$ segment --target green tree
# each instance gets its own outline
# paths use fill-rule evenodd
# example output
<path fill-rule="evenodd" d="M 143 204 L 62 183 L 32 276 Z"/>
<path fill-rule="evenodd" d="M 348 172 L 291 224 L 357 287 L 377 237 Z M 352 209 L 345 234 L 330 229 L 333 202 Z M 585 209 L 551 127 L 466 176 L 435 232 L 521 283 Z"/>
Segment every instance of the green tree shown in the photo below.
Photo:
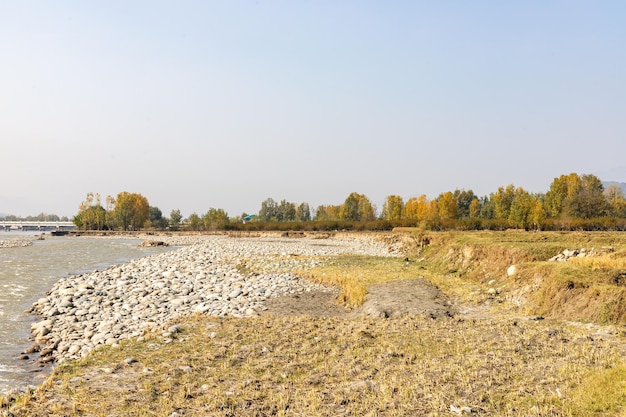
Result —
<path fill-rule="evenodd" d="M 198 214 L 194 212 L 189 217 L 187 221 L 187 224 L 189 229 L 194 231 L 198 231 L 202 229 L 203 225 L 203 221 L 202 220 Z"/>
<path fill-rule="evenodd" d="M 473 201 L 477 200 L 476 196 L 472 190 L 458 190 L 458 189 L 454 191 L 454 195 L 457 201 L 457 209 L 458 213 L 457 217 L 461 219 L 470 217 L 470 207 Z"/>
<path fill-rule="evenodd" d="M 495 219 L 495 205 L 489 196 L 483 196 L 480 200 L 480 212 L 479 217 L 483 219 Z"/>
<path fill-rule="evenodd" d="M 178 230 L 180 226 L 182 220 L 182 216 L 180 210 L 176 209 L 174 209 L 170 212 L 170 216 L 169 225 L 172 230 Z"/>
<path fill-rule="evenodd" d="M 600 179 L 592 174 L 581 176 L 580 186 L 568 202 L 568 208 L 571 215 L 575 217 L 586 219 L 605 216 L 608 208 L 608 203 L 604 194 L 604 188 Z"/>
<path fill-rule="evenodd" d="M 311 212 L 308 203 L 304 202 L 299 205 L 298 206 L 296 210 L 296 220 L 303 222 L 306 222 L 311 220 Z"/>
<path fill-rule="evenodd" d="M 283 198 L 277 208 L 276 215 L 276 220 L 282 222 L 296 221 L 296 208 L 295 204 L 287 201 Z"/>
<path fill-rule="evenodd" d="M 258 217 L 260 221 L 276 221 L 278 216 L 278 204 L 271 198 L 267 198 L 269 199 L 264 200 L 261 205 L 261 209 L 259 210 Z"/>
<path fill-rule="evenodd" d="M 364 195 L 352 192 L 346 199 L 341 207 L 339 215 L 342 220 L 355 221 L 370 221 L 375 219 L 375 215 L 374 208 L 369 199 Z"/>
<path fill-rule="evenodd" d="M 386 220 L 398 220 L 402 218 L 404 213 L 404 203 L 402 197 L 397 195 L 390 195 L 386 197 L 386 198 L 382 211 L 382 218 Z"/>
<path fill-rule="evenodd" d="M 545 197 L 545 206 L 550 216 L 556 218 L 564 216 L 568 216 L 586 219 L 605 215 L 608 207 L 608 203 L 604 194 L 604 188 L 600 179 L 593 175 L 583 175 L 582 177 L 575 173 L 571 173 L 554 179 Z"/>
<path fill-rule="evenodd" d="M 113 211 L 113 217 L 118 226 L 123 230 L 138 230 L 142 228 L 149 217 L 149 204 L 147 198 L 138 193 L 120 192 L 115 199 L 115 205 Z"/>
<path fill-rule="evenodd" d="M 207 212 L 203 217 L 203 222 L 205 229 L 210 230 L 220 230 L 225 228 L 225 226 L 229 224 L 229 218 L 227 213 L 222 209 L 210 208 Z"/>
<path fill-rule="evenodd" d="M 148 224 L 149 222 L 150 227 L 161 229 L 165 229 L 167 227 L 168 223 L 167 219 L 163 217 L 161 210 L 157 207 L 150 206 L 149 209 Z"/>

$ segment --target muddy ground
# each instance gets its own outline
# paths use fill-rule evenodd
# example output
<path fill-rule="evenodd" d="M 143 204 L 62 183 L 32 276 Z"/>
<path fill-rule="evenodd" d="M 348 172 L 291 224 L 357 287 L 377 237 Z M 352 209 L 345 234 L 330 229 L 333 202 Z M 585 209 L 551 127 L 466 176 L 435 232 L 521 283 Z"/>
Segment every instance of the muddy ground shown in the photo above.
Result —
<path fill-rule="evenodd" d="M 391 318 L 406 315 L 422 315 L 434 318 L 446 316 L 450 317 L 455 315 L 457 311 L 447 296 L 426 280 L 422 278 L 407 280 L 398 280 L 369 286 L 365 303 L 357 309 L 353 310 L 346 309 L 338 302 L 339 290 L 318 291 L 296 295 L 283 296 L 269 299 L 266 303 L 268 309 L 265 313 L 277 316 L 307 315 L 315 317 L 368 317 Z"/>

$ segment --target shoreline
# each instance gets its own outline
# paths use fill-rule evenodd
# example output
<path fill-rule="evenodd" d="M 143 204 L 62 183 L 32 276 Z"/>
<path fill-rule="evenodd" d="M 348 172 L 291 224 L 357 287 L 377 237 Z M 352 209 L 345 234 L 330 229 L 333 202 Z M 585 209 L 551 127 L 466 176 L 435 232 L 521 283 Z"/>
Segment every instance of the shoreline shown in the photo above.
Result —
<path fill-rule="evenodd" d="M 87 356 L 94 349 L 103 345 L 117 345 L 121 340 L 142 337 L 151 332 L 160 332 L 167 337 L 176 333 L 175 326 L 168 325 L 175 319 L 199 313 L 214 316 L 252 317 L 263 313 L 265 300 L 275 296 L 331 289 L 299 278 L 288 271 L 307 269 L 320 263 L 319 258 L 347 254 L 364 254 L 380 256 L 394 256 L 387 244 L 375 240 L 370 236 L 328 237 L 324 239 L 267 237 L 235 238 L 222 235 L 205 235 L 173 236 L 132 234 L 132 238 L 147 238 L 181 248 L 133 260 L 125 264 L 111 266 L 103 270 L 61 278 L 46 295 L 34 304 L 31 312 L 41 318 L 31 327 L 34 344 L 25 354 L 38 352 L 40 363 L 58 363 Z M 246 265 L 251 262 L 264 273 L 259 274 L 246 274 Z"/>

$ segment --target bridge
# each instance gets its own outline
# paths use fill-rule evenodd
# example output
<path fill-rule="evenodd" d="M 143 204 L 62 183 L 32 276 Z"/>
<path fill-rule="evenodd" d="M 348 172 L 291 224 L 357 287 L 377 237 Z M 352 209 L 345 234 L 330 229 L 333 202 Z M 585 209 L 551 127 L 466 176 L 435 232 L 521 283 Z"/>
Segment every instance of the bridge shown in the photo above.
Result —
<path fill-rule="evenodd" d="M 33 230 L 37 231 L 56 230 L 71 230 L 75 228 L 74 222 L 68 221 L 10 221 L 0 220 L 0 231 L 22 230 L 23 231 Z"/>

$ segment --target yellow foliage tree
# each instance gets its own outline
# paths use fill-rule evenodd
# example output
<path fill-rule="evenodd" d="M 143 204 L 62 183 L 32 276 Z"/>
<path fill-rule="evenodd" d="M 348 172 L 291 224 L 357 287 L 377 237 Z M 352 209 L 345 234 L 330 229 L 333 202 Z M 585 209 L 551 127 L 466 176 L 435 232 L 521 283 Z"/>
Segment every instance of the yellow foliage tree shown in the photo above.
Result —
<path fill-rule="evenodd" d="M 149 204 L 147 198 L 138 193 L 120 192 L 115 200 L 115 203 L 113 211 L 113 217 L 118 225 L 123 230 L 136 230 L 141 229 L 146 221 L 149 217 Z"/>
<path fill-rule="evenodd" d="M 440 195 L 437 200 L 438 214 L 440 219 L 449 220 L 456 219 L 458 215 L 458 211 L 457 200 L 454 194 L 448 191 Z"/>
<path fill-rule="evenodd" d="M 383 206 L 382 215 L 383 219 L 388 220 L 398 220 L 402 218 L 404 213 L 404 203 L 402 197 L 395 195 L 388 195 Z"/>

